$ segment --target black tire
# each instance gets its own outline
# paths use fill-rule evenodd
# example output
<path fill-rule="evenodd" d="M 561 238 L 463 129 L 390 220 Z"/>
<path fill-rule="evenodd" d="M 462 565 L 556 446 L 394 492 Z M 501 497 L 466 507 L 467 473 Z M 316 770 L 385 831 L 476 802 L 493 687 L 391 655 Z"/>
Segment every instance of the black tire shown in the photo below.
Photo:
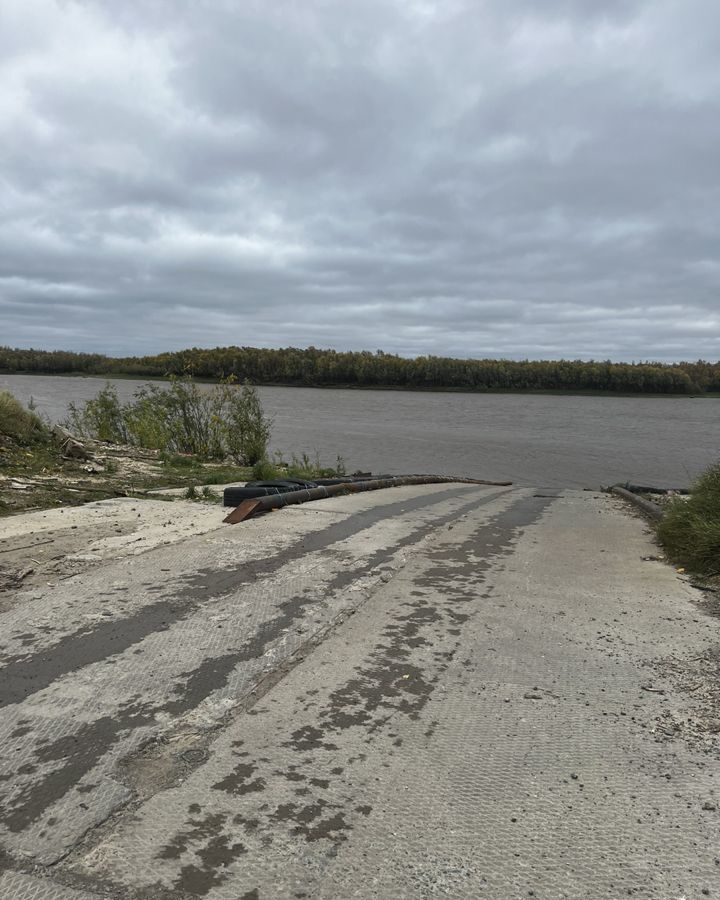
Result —
<path fill-rule="evenodd" d="M 319 482 L 293 478 L 282 478 L 281 481 L 295 486 L 296 489 L 307 489 L 312 488 L 318 486 Z"/>
<path fill-rule="evenodd" d="M 223 505 L 235 507 L 240 504 L 243 500 L 290 492 L 301 489 L 297 484 L 284 481 L 275 481 L 273 482 L 252 482 L 243 487 L 226 487 L 223 493 Z"/>

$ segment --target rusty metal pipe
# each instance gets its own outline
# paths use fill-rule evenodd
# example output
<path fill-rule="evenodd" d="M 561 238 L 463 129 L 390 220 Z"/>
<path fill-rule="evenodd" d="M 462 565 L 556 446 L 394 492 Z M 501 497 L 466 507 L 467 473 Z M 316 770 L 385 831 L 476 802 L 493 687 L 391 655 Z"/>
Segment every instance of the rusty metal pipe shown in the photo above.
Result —
<path fill-rule="evenodd" d="M 367 491 L 407 485 L 442 483 L 460 483 L 499 486 L 508 486 L 513 483 L 509 481 L 492 481 L 445 476 L 418 475 L 414 476 L 400 476 L 382 479 L 365 480 L 293 491 L 245 500 L 222 521 L 229 524 L 236 524 L 258 513 L 342 494 Z"/>

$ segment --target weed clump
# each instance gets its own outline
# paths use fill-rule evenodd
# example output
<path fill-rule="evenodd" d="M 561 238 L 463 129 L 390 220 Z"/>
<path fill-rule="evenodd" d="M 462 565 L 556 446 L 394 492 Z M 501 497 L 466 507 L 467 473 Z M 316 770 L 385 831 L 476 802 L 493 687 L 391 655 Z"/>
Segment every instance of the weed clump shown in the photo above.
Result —
<path fill-rule="evenodd" d="M 9 439 L 22 447 L 42 442 L 46 443 L 50 441 L 50 436 L 48 428 L 38 416 L 24 407 L 13 395 L 6 391 L 0 391 L 0 437 Z"/>
<path fill-rule="evenodd" d="M 720 462 L 709 468 L 696 482 L 688 499 L 676 498 L 669 505 L 663 518 L 658 527 L 658 537 L 672 559 L 681 563 L 693 572 L 710 577 L 720 575 Z"/>
<path fill-rule="evenodd" d="M 75 434 L 82 437 L 91 438 L 106 442 L 117 443 L 128 443 L 128 433 L 125 423 L 125 417 L 123 408 L 119 400 L 116 388 L 108 382 L 104 389 L 100 391 L 96 397 L 83 403 L 79 408 L 73 401 L 68 404 L 68 418 L 64 424 Z"/>
<path fill-rule="evenodd" d="M 284 461 L 280 453 L 276 453 L 273 462 L 264 457 L 253 466 L 253 479 L 260 481 L 282 479 L 287 477 L 312 481 L 316 478 L 342 476 L 346 474 L 345 460 L 338 454 L 334 467 L 323 466 L 317 451 L 313 460 L 306 452 L 300 455 L 292 454 L 289 462 Z"/>
<path fill-rule="evenodd" d="M 280 479 L 288 473 L 281 469 L 273 463 L 266 459 L 262 459 L 254 464 L 252 475 L 254 480 L 259 481 L 267 481 Z"/>
<path fill-rule="evenodd" d="M 252 465 L 266 457 L 272 422 L 264 414 L 256 389 L 247 383 L 241 386 L 228 382 L 204 390 L 188 379 L 172 378 L 168 387 L 151 385 L 140 388 L 129 403 L 121 405 L 115 387 L 109 384 L 93 399 L 80 406 L 69 404 L 68 427 L 81 436 L 157 450 L 176 460 L 183 454 L 202 460 L 231 459 L 236 465 Z"/>

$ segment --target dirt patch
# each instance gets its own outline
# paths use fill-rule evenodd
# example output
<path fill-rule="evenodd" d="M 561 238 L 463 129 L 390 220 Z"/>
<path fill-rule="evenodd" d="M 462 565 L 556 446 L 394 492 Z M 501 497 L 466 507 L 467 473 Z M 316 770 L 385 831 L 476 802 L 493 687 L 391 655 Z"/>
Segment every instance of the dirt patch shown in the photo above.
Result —
<path fill-rule="evenodd" d="M 65 455 L 62 446 L 50 442 L 21 447 L 0 435 L 0 517 L 35 510 L 77 505 L 113 497 L 144 496 L 149 492 L 164 488 L 187 488 L 203 485 L 242 482 L 250 477 L 250 469 L 220 463 L 201 462 L 193 458 L 176 455 L 168 457 L 156 451 L 84 439 L 81 443 L 83 458 Z"/>
<path fill-rule="evenodd" d="M 673 708 L 665 711 L 655 719 L 655 732 L 659 740 L 682 739 L 694 749 L 720 757 L 720 644 L 709 647 L 696 656 L 668 657 L 656 661 L 653 665 L 658 672 L 671 681 L 675 694 Z"/>
<path fill-rule="evenodd" d="M 0 537 L 0 611 L 9 607 L 10 597 L 3 597 L 4 593 L 55 582 L 86 570 L 94 563 L 74 558 L 75 554 L 81 554 L 95 541 L 111 536 L 127 534 L 134 531 L 134 526 L 128 521 L 117 520 L 106 523 L 94 523 L 91 529 L 75 524 L 60 528 Z"/>

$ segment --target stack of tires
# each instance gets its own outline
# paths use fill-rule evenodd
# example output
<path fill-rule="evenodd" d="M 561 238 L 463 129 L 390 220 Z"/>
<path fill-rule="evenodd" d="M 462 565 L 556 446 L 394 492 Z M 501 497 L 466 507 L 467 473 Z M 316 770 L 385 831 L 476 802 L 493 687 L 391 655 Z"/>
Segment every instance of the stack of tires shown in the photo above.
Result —
<path fill-rule="evenodd" d="M 245 500 L 317 487 L 318 483 L 299 479 L 288 478 L 280 480 L 248 482 L 244 487 L 232 486 L 225 488 L 223 495 L 223 506 L 236 506 Z"/>

